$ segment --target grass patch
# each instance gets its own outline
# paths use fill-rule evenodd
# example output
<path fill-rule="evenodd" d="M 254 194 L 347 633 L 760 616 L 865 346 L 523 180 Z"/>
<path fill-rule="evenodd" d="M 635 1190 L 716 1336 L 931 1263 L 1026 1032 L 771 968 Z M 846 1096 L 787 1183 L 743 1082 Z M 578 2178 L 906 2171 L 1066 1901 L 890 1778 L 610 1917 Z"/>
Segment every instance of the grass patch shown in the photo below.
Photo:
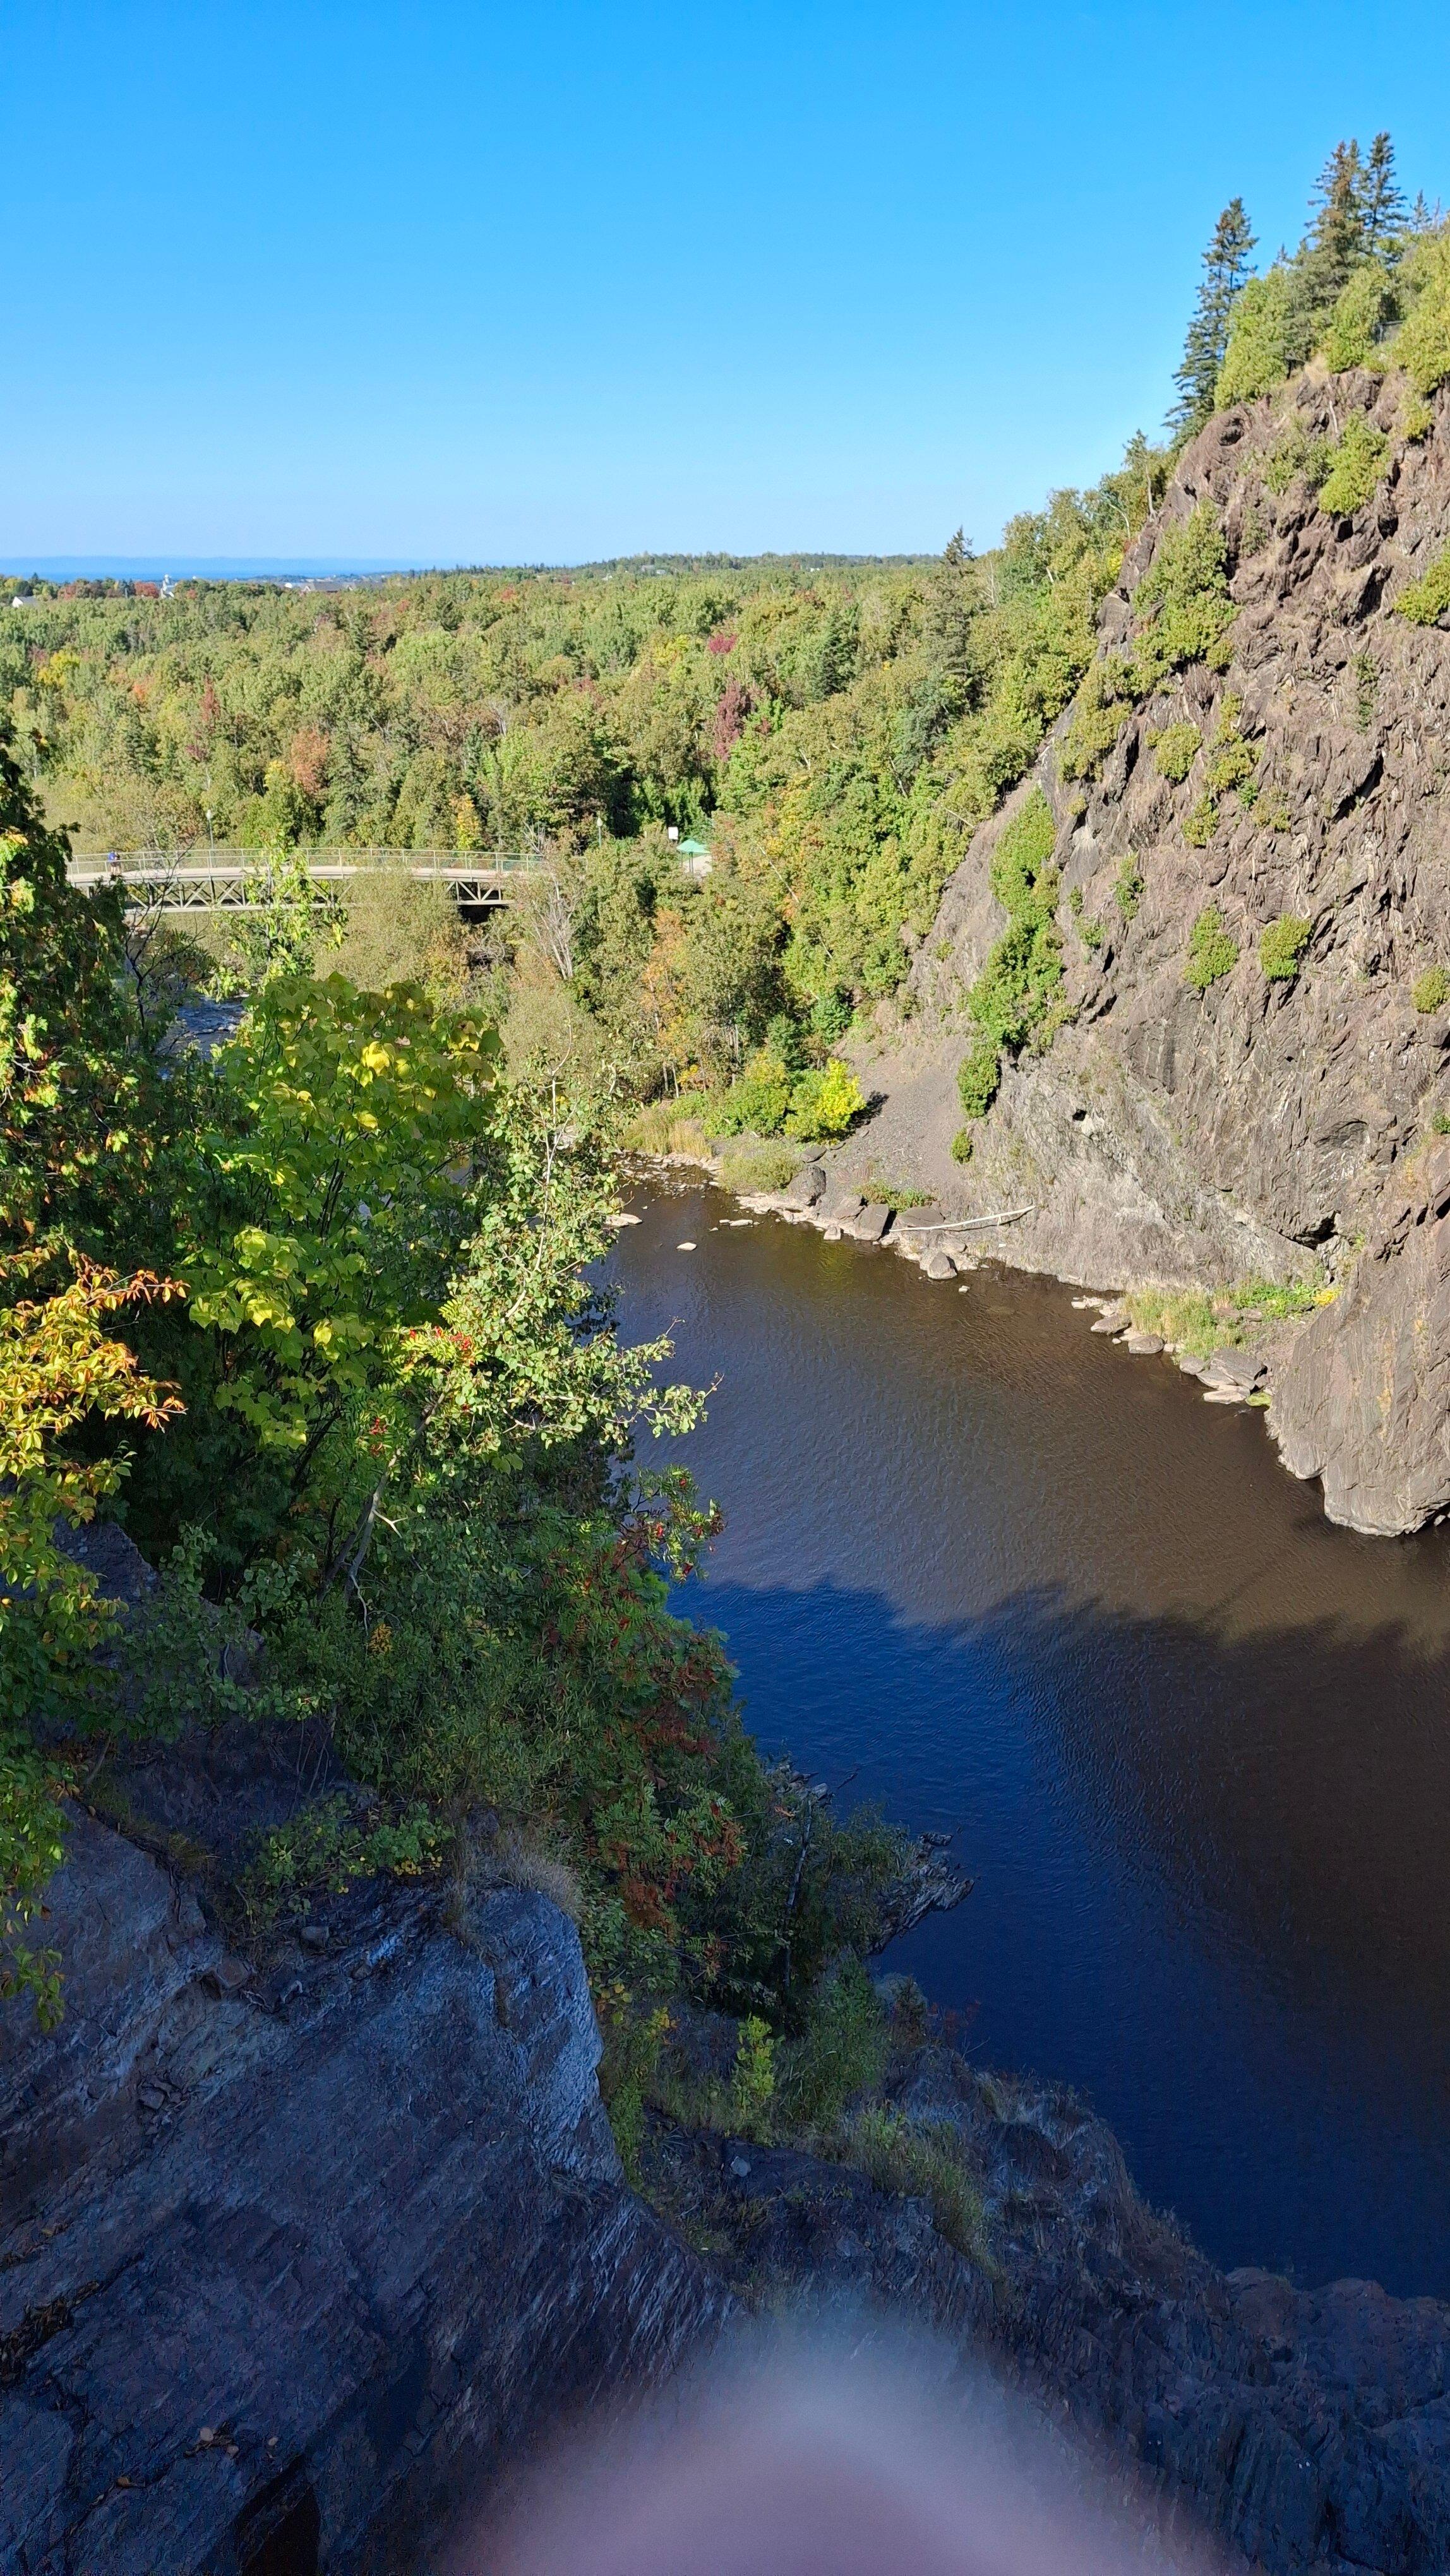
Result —
<path fill-rule="evenodd" d="M 784 1146 L 762 1141 L 743 1140 L 728 1148 L 719 1161 L 719 1177 L 726 1188 L 737 1193 L 769 1192 L 785 1189 L 799 1167 L 800 1157 Z"/>
<path fill-rule="evenodd" d="M 874 2107 L 860 2112 L 843 2126 L 831 2150 L 844 2162 L 865 2172 L 878 2189 L 928 2201 L 934 2226 L 959 2252 L 985 2267 L 991 2267 L 989 2245 L 982 2195 L 966 2164 L 961 2141 L 949 2123 L 912 2124 L 900 2111 L 887 2107 Z"/>
<path fill-rule="evenodd" d="M 934 1204 L 933 1194 L 928 1191 L 904 1184 L 884 1180 L 873 1170 L 860 1186 L 871 1203 L 884 1206 L 896 1212 L 909 1208 Z"/>
<path fill-rule="evenodd" d="M 705 1126 L 700 1115 L 684 1113 L 678 1100 L 651 1103 L 637 1111 L 624 1129 L 621 1140 L 624 1150 L 657 1155 L 676 1153 L 697 1154 L 703 1158 L 709 1154 Z"/>

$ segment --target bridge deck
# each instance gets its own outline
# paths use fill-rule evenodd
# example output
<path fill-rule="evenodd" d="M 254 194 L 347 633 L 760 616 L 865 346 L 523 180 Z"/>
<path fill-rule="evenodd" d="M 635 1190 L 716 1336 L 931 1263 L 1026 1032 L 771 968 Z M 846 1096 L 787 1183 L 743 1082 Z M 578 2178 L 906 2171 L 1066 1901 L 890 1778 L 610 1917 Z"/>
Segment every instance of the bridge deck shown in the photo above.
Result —
<path fill-rule="evenodd" d="M 266 864 L 265 853 L 214 850 L 202 860 L 156 852 L 76 855 L 68 865 L 68 880 L 80 890 L 119 884 L 132 896 L 133 909 L 172 913 L 254 909 L 260 900 L 256 883 Z M 456 853 L 358 851 L 346 854 L 321 854 L 307 861 L 307 876 L 319 885 L 344 884 L 360 874 L 388 874 L 447 885 L 460 909 L 492 909 L 506 904 L 518 879 L 546 872 L 541 861 L 524 859 L 484 864 Z"/>

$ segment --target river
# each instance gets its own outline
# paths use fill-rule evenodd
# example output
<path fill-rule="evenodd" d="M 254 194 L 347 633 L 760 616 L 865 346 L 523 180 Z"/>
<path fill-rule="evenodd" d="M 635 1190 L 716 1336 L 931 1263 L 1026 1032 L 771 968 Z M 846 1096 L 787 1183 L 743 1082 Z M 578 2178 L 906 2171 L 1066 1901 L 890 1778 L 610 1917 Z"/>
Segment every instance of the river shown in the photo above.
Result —
<path fill-rule="evenodd" d="M 727 1515 L 724 1533 L 680 1607 L 726 1634 L 758 1740 L 916 1827 L 951 1827 L 974 1893 L 894 1947 L 888 1961 L 957 2013 L 974 2058 L 1070 2080 L 1117 2131 L 1140 2187 L 1218 2261 L 1289 2269 L 1306 2285 L 1354 2273 L 1401 2293 L 1450 2289 L 1450 1530 L 1402 1542 L 1367 1541 L 1324 1523 L 1317 1493 L 1283 1472 L 1257 1412 L 1208 1406 L 1189 1380 L 1096 1337 L 1061 1285 L 986 1266 L 962 1284 L 930 1283 L 900 1258 L 770 1218 L 737 1227 L 735 1203 L 705 1186 L 641 1191 L 614 1263 L 629 1338 L 674 1326 L 677 1374 L 717 1383 L 706 1423 L 678 1451 Z"/>

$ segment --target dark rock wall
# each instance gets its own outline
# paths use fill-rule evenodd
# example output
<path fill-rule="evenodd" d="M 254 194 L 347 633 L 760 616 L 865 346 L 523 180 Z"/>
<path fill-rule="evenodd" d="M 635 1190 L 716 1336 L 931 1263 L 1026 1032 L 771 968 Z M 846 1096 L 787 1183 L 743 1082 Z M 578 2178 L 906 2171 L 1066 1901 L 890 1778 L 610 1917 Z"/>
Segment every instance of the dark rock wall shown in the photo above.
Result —
<path fill-rule="evenodd" d="M 83 1816 L 51 1895 L 51 1933 L 67 1959 L 67 2017 L 58 2038 L 38 2033 L 25 2003 L 0 2007 L 0 2114 L 5 2142 L 0 2251 L 0 2567 L 19 2576 L 184 2576 L 242 2568 L 287 2518 L 323 2567 L 406 2566 L 433 2509 L 506 2461 L 569 2406 L 650 2381 L 716 2331 L 729 2298 L 626 2188 L 594 2078 L 599 2045 L 576 1934 L 555 1908 L 533 1893 L 501 1891 L 482 1902 L 462 1939 L 441 1924 L 435 1897 L 374 1889 L 336 1907 L 326 1949 L 285 1953 L 261 1973 L 229 1956 L 150 1858 Z"/>
<path fill-rule="evenodd" d="M 1410 445 L 1400 435 L 1404 380 L 1361 375 L 1315 379 L 1219 417 L 1186 452 L 1162 509 L 1135 544 L 1101 619 L 1104 645 L 1120 647 L 1133 630 L 1131 596 L 1166 530 L 1207 502 L 1227 535 L 1235 616 L 1228 669 L 1189 668 L 1134 710 L 1097 784 L 1062 783 L 1053 743 L 1014 803 L 1041 783 L 1058 817 L 1067 993 L 1077 1016 L 1045 1053 L 1010 1068 L 965 1172 L 945 1159 L 954 1106 L 944 1083 L 928 1104 L 920 1157 L 925 1176 L 970 1211 L 1034 1202 L 1038 1213 L 1012 1232 L 1010 1258 L 1098 1288 L 1150 1279 L 1210 1285 L 1255 1272 L 1285 1278 L 1322 1261 L 1337 1281 L 1349 1278 L 1366 1243 L 1391 1233 L 1440 1109 L 1450 1113 L 1450 1007 L 1417 1012 L 1410 988 L 1427 967 L 1450 964 L 1450 635 L 1397 617 L 1392 603 L 1450 539 L 1450 397 L 1440 396 L 1433 434 Z M 1361 1268 L 1354 1323 L 1330 1307 L 1306 1329 L 1276 1391 L 1274 1421 L 1295 1471 L 1323 1474 L 1330 1515 L 1372 1532 L 1411 1528 L 1450 1502 L 1450 1399 L 1433 1347 L 1444 1335 L 1433 1241 L 1420 1230 Z M 1003 924 L 986 867 L 1003 815 L 979 832 L 911 969 L 934 1060 L 949 1073 L 971 1039 L 964 997 Z M 1267 454 L 1289 429 L 1331 438 L 1359 411 L 1391 440 L 1385 479 L 1364 508 L 1344 519 L 1325 515 L 1301 478 L 1278 497 L 1262 481 Z M 1257 765 L 1257 801 L 1225 793 L 1207 846 L 1194 846 L 1183 828 L 1203 792 L 1203 762 L 1179 785 L 1161 775 L 1149 736 L 1185 721 L 1211 737 L 1230 695 Z M 1239 963 L 1201 995 L 1183 979 L 1193 921 L 1212 904 L 1239 945 Z M 1268 981 L 1256 955 L 1260 931 L 1286 913 L 1312 924 L 1302 968 L 1293 983 Z M 1126 865 L 1144 879 L 1137 915 L 1125 919 L 1113 889 Z M 1408 1447 L 1403 1436 L 1411 1389 L 1420 1420 Z M 1086 945 L 1077 923 L 1100 925 L 1102 945 Z"/>

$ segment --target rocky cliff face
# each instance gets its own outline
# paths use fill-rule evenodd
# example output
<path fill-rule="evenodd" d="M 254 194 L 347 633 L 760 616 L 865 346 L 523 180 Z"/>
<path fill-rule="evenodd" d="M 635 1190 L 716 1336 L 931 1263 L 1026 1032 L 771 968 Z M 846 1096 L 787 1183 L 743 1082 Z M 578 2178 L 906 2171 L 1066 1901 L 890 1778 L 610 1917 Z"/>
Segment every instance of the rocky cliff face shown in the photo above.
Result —
<path fill-rule="evenodd" d="M 1133 597 L 1168 534 L 1204 506 L 1224 536 L 1233 613 L 1222 670 L 1197 661 L 1134 706 L 1097 780 L 1061 776 L 1066 717 L 1032 778 L 973 842 L 911 971 L 920 1017 L 906 1052 L 877 1073 L 888 1101 L 857 1150 L 929 1182 L 949 1208 L 981 1211 L 1031 1202 L 1036 1212 L 1013 1231 L 1007 1257 L 1097 1288 L 1154 1280 L 1217 1286 L 1252 1273 L 1284 1278 L 1319 1265 L 1353 1292 L 1309 1321 L 1276 1369 L 1270 1421 L 1295 1472 L 1322 1475 L 1329 1514 L 1370 1532 L 1410 1529 L 1450 1503 L 1450 1426 L 1438 1214 L 1427 1153 L 1436 1114 L 1450 1114 L 1450 1009 L 1421 978 L 1450 962 L 1450 635 L 1395 614 L 1395 603 L 1450 540 L 1450 399 L 1442 394 L 1430 433 L 1407 441 L 1403 379 L 1309 373 L 1294 389 L 1218 417 L 1186 452 L 1163 506 L 1133 547 L 1100 621 L 1105 651 L 1128 650 L 1141 624 Z M 973 1034 L 965 999 L 1005 921 L 987 873 L 996 840 L 1038 786 L 1054 809 L 1069 1026 L 1008 1070 L 965 1171 L 948 1151 L 960 1118 L 952 1078 Z M 1291 464 L 1355 423 L 1385 439 L 1382 476 L 1361 508 L 1334 516 Z M 1195 920 L 1211 907 L 1238 956 L 1201 992 L 1184 977 Z M 1273 980 L 1259 959 L 1261 932 L 1287 915 L 1306 925 L 1297 971 Z M 1240 784 L 1212 788 L 1226 746 Z"/>
<path fill-rule="evenodd" d="M 657 2378 L 717 2331 L 730 2297 L 626 2187 L 595 2081 L 598 2038 L 574 1927 L 538 1894 L 500 1890 L 457 1932 L 444 1927 L 436 1894 L 362 1889 L 265 1965 L 230 1954 L 162 1867 L 106 1826 L 78 1816 L 68 1861 L 51 1888 L 49 1933 L 66 1958 L 67 2017 L 56 2038 L 37 2031 L 26 2002 L 0 2005 L 0 2566 L 18 2576 L 179 2576 L 413 2567 L 443 2500 L 484 2479 L 570 2408 Z"/>

